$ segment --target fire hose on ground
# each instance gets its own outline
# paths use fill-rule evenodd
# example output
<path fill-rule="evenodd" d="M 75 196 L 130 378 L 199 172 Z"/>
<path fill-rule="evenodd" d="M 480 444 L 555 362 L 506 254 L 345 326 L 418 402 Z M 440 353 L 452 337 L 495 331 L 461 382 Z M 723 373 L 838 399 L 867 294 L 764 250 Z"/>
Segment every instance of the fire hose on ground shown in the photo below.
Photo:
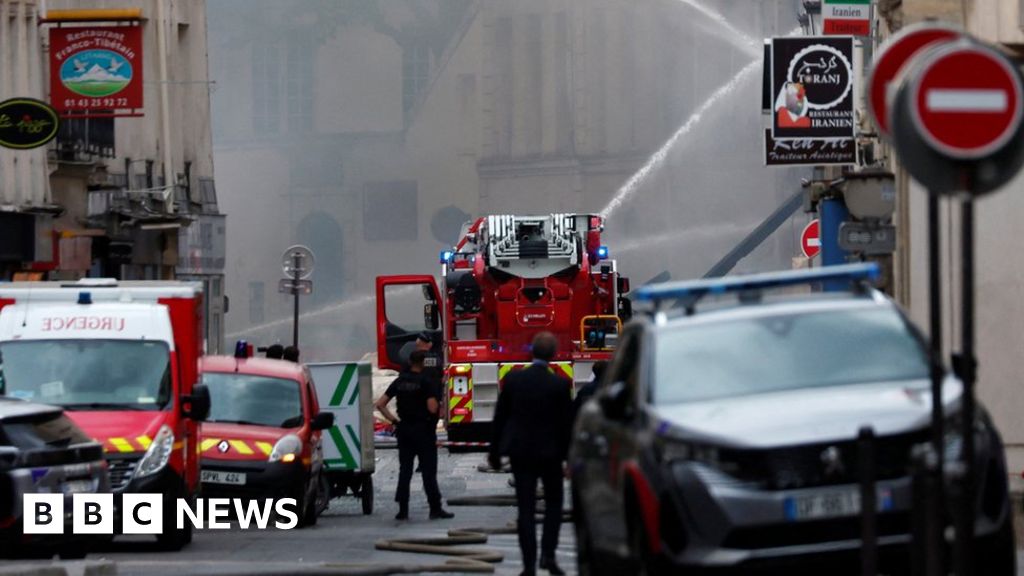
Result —
<path fill-rule="evenodd" d="M 490 574 L 495 572 L 495 566 L 504 560 L 504 553 L 493 549 L 464 547 L 486 544 L 492 535 L 517 533 L 513 522 L 504 526 L 456 529 L 448 531 L 447 536 L 385 539 L 375 542 L 376 550 L 443 556 L 449 558 L 441 563 L 387 563 L 361 564 L 323 563 L 302 565 L 266 563 L 259 566 L 247 565 L 234 570 L 230 562 L 195 562 L 190 564 L 190 570 L 195 574 L 214 573 L 218 576 L 254 576 L 266 574 L 285 576 L 329 575 L 338 576 L 384 576 L 396 574 L 439 573 L 467 573 Z M 495 507 L 516 507 L 515 495 L 505 493 L 470 496 L 448 499 L 448 505 L 454 507 L 478 506 Z M 5 575 L 27 576 L 67 574 L 62 566 L 34 564 L 36 565 L 10 566 L 0 570 Z M 117 568 L 143 568 L 145 563 L 132 567 L 133 562 L 122 563 L 104 563 L 102 575 L 111 576 L 121 571 Z M 572 511 L 563 511 L 563 522 L 572 522 Z M 538 494 L 538 516 L 543 515 L 542 494 Z"/>
<path fill-rule="evenodd" d="M 376 550 L 442 556 L 449 557 L 445 562 L 432 564 L 420 563 L 357 564 L 323 563 L 303 566 L 300 570 L 292 565 L 286 568 L 268 565 L 255 569 L 248 566 L 246 570 L 233 573 L 221 567 L 215 572 L 219 576 L 253 576 L 263 574 L 275 574 L 281 576 L 329 575 L 334 576 L 385 576 L 397 574 L 440 573 L 466 573 L 491 574 L 495 572 L 495 566 L 504 560 L 504 553 L 493 549 L 463 547 L 486 544 L 491 535 L 516 533 L 514 522 L 501 527 L 490 527 L 455 529 L 448 531 L 447 536 L 385 539 L 375 542 Z M 447 504 L 452 507 L 477 506 L 512 507 L 516 505 L 515 496 L 508 494 L 489 494 L 448 499 Z M 562 521 L 572 521 L 571 511 L 564 511 Z M 538 505 L 538 516 L 543 515 L 543 505 Z"/>
<path fill-rule="evenodd" d="M 455 557 L 440 565 L 404 566 L 402 571 L 383 572 L 379 574 L 390 574 L 432 572 L 490 573 L 495 571 L 494 565 L 504 561 L 504 554 L 490 549 L 461 549 L 453 547 L 465 545 L 486 544 L 490 535 L 501 534 L 516 534 L 514 522 L 499 528 L 479 528 L 457 529 L 449 531 L 447 537 L 394 539 L 378 541 L 374 546 L 379 550 L 451 556 Z M 452 498 L 446 502 L 452 507 L 479 506 L 514 507 L 516 503 L 515 495 L 505 494 L 492 494 Z M 563 511 L 563 521 L 572 522 L 572 511 Z M 538 506 L 538 516 L 543 515 L 543 506 Z M 538 494 L 538 499 L 542 498 L 543 494 Z"/>

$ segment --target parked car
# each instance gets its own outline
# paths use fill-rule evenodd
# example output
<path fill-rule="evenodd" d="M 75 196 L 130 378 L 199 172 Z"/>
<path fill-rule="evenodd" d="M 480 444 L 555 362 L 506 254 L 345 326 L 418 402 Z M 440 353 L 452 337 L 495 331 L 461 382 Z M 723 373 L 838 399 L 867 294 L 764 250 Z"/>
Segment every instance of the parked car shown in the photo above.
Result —
<path fill-rule="evenodd" d="M 72 535 L 71 519 L 72 499 L 74 493 L 109 493 L 111 489 L 102 446 L 91 439 L 57 407 L 0 397 L 0 556 L 58 554 L 65 558 L 83 558 L 97 537 Z M 28 493 L 63 493 L 65 498 L 64 535 L 25 535 L 23 525 L 23 496 Z"/>
<path fill-rule="evenodd" d="M 318 516 L 326 507 L 329 499 L 327 480 L 323 473 L 322 431 L 331 427 L 335 415 L 320 411 L 318 399 L 307 367 L 290 361 L 250 357 L 250 348 L 242 343 L 235 356 L 210 356 L 202 358 L 200 370 L 202 381 L 210 390 L 211 400 L 210 414 L 200 429 L 201 475 L 204 497 L 255 498 L 295 498 L 300 526 L 315 524 Z"/>
<path fill-rule="evenodd" d="M 674 284 L 642 289 L 636 298 L 657 301 L 655 311 L 630 323 L 597 397 L 585 405 L 576 424 L 570 458 L 580 574 L 602 574 L 619 559 L 641 573 L 669 572 L 682 566 L 735 569 L 746 575 L 761 569 L 792 575 L 799 567 L 819 574 L 836 572 L 812 566 L 817 559 L 836 567 L 856 566 L 861 543 L 856 440 L 860 427 L 871 426 L 876 435 L 878 528 L 882 564 L 887 574 L 904 571 L 911 538 L 911 448 L 928 441 L 931 403 L 930 354 L 924 338 L 893 301 L 861 282 L 878 273 L 873 266 L 857 265 L 833 271 L 791 272 Z M 979 407 L 974 425 L 977 431 L 977 574 L 1015 575 L 1015 546 L 1002 438 L 983 407 Z M 962 385 L 949 375 L 942 386 L 947 426 L 946 459 L 960 458 L 959 409 Z M 854 290 L 771 297 L 766 289 L 816 280 L 854 280 Z M 703 296 L 732 293 L 741 296 L 705 306 Z"/>

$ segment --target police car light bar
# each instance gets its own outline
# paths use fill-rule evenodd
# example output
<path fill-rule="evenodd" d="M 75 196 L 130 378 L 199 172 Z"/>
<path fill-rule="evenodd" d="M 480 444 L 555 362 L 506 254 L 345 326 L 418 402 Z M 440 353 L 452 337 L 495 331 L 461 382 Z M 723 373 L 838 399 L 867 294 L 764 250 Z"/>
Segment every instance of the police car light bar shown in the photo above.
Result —
<path fill-rule="evenodd" d="M 877 263 L 864 263 L 821 267 L 816 269 L 775 272 L 659 284 L 642 287 L 635 292 L 635 300 L 646 302 L 656 302 L 672 299 L 698 299 L 709 294 L 721 294 L 777 288 L 830 281 L 844 281 L 852 283 L 877 280 L 881 274 Z"/>

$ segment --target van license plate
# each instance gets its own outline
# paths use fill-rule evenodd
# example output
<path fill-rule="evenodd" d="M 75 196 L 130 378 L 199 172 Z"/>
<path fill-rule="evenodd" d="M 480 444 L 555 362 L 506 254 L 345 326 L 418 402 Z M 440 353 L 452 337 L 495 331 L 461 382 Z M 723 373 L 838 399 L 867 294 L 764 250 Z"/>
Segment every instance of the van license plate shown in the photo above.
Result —
<path fill-rule="evenodd" d="M 93 492 L 96 490 L 96 486 L 93 480 L 74 480 L 65 482 L 61 485 L 61 489 L 64 494 L 87 493 Z"/>
<path fill-rule="evenodd" d="M 203 470 L 201 476 L 201 481 L 205 483 L 235 485 L 246 485 L 246 473 L 241 473 L 207 470 Z"/>

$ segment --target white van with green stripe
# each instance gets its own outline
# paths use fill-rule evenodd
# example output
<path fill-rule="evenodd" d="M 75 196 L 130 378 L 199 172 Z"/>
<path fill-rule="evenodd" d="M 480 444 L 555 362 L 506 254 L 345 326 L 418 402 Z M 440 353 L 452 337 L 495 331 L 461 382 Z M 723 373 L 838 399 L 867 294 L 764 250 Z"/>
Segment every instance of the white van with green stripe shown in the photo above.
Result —
<path fill-rule="evenodd" d="M 373 507 L 373 490 L 372 475 L 375 469 L 373 401 L 371 373 L 371 364 L 364 362 L 333 362 L 308 364 L 322 411 L 334 413 L 334 425 L 326 430 L 323 443 L 324 470 L 331 488 L 331 497 L 349 494 L 361 500 L 364 514 L 371 514 Z"/>

